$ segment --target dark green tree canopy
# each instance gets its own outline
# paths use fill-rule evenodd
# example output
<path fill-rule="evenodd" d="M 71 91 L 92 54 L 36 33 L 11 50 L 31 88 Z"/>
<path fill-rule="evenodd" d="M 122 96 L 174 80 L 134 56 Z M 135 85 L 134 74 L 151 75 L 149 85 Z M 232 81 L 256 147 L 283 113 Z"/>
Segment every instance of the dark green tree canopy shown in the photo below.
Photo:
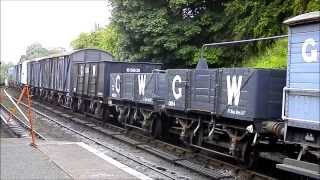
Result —
<path fill-rule="evenodd" d="M 313 11 L 320 10 L 320 0 L 275 0 L 271 1 L 265 0 L 260 1 L 254 0 L 240 1 L 242 0 L 156 0 L 110 0 L 113 7 L 112 18 L 112 24 L 89 33 L 82 33 L 71 44 L 74 49 L 93 47 L 107 50 L 120 60 L 143 61 L 151 61 L 164 63 L 166 68 L 179 68 L 194 67 L 200 57 L 201 46 L 206 43 L 218 42 L 263 37 L 286 34 L 287 27 L 281 23 L 287 18 L 303 13 Z M 238 66 L 246 63 L 249 58 L 263 53 L 274 42 L 269 41 L 265 42 L 253 43 L 245 45 L 221 47 L 212 49 L 206 49 L 204 55 L 211 67 L 219 67 Z"/>
<path fill-rule="evenodd" d="M 210 42 L 219 42 L 229 40 L 236 40 L 277 35 L 286 33 L 286 27 L 282 25 L 282 21 L 287 18 L 301 13 L 320 9 L 320 4 L 319 0 L 279 0 L 269 1 L 265 0 L 261 1 L 251 0 L 246 1 L 236 0 L 162 0 L 155 1 L 151 0 L 111 0 L 113 8 L 112 19 L 122 37 L 119 42 L 119 46 L 122 58 L 138 61 L 152 61 L 165 63 L 167 67 L 184 67 L 193 65 L 199 59 L 199 51 L 202 44 Z M 251 45 L 216 49 L 206 51 L 206 57 L 211 66 L 229 66 L 235 62 L 241 62 L 244 57 L 251 55 L 266 47 L 269 43 Z"/>

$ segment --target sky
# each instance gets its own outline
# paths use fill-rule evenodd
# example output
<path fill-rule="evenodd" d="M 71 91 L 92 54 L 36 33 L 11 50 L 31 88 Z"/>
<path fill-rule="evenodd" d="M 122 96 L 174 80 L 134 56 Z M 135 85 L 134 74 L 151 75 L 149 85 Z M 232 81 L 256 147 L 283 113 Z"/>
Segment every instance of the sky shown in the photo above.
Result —
<path fill-rule="evenodd" d="M 111 12 L 111 8 L 107 0 L 35 0 L 0 0 L 1 6 L 1 62 L 7 62 L 17 63 L 21 55 L 25 54 L 26 47 L 35 42 L 41 43 L 45 48 L 62 47 L 71 50 L 70 43 L 73 40 L 82 32 L 89 32 L 94 30 L 95 24 L 99 24 L 100 27 L 102 27 L 110 22 Z"/>

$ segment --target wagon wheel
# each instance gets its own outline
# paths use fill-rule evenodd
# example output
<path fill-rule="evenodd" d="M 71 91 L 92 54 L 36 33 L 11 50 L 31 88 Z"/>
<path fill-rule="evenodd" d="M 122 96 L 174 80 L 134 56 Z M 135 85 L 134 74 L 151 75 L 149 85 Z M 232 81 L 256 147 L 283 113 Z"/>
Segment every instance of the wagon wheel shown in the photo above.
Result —
<path fill-rule="evenodd" d="M 56 107 L 57 106 L 59 105 L 58 98 L 56 95 L 53 95 L 52 101 L 52 105 L 53 103 Z"/>
<path fill-rule="evenodd" d="M 75 100 L 76 101 L 72 101 L 71 104 L 72 110 L 73 112 L 77 112 L 77 101 Z"/>
<path fill-rule="evenodd" d="M 84 101 L 80 101 L 80 105 L 79 102 L 77 104 L 76 107 L 77 112 L 85 112 L 85 106 Z M 79 101 L 79 99 L 77 100 Z"/>
<path fill-rule="evenodd" d="M 160 139 L 162 138 L 163 127 L 161 118 L 157 115 L 153 118 L 152 127 L 152 129 L 151 134 L 153 138 Z"/>
<path fill-rule="evenodd" d="M 62 96 L 59 102 L 59 105 L 64 106 L 66 101 L 64 96 Z"/>
<path fill-rule="evenodd" d="M 114 121 L 114 117 L 112 120 L 110 117 L 110 111 L 108 106 L 102 108 L 102 112 L 103 122 L 105 123 L 109 122 Z"/>
<path fill-rule="evenodd" d="M 241 160 L 244 165 L 248 168 L 250 169 L 253 168 L 256 163 L 258 159 L 258 154 L 257 156 L 256 148 L 253 146 L 252 146 L 250 142 L 251 142 L 250 139 L 244 143 L 241 150 L 242 150 L 241 155 Z"/>

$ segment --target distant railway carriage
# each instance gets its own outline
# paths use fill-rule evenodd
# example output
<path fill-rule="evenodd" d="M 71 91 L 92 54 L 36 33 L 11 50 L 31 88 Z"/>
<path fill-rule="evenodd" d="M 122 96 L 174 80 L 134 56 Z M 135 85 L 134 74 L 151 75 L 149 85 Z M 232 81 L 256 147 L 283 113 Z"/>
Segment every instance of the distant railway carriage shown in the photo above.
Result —
<path fill-rule="evenodd" d="M 21 63 L 21 72 L 20 70 L 21 74 L 21 78 L 20 80 L 21 84 L 26 85 L 24 84 L 28 84 L 28 63 L 32 61 L 33 60 L 27 60 Z"/>
<path fill-rule="evenodd" d="M 17 74 L 16 69 L 16 67 L 14 66 L 10 67 L 9 67 L 7 72 L 8 80 L 8 85 L 11 86 L 15 86 L 17 80 L 16 79 Z"/>
<path fill-rule="evenodd" d="M 39 75 L 37 74 L 40 74 L 40 62 L 39 64 L 38 60 L 40 58 L 36 59 L 32 61 L 31 61 L 27 64 L 28 70 L 29 68 L 27 80 L 29 85 L 35 88 L 39 88 L 40 84 L 40 80 L 41 80 Z"/>
<path fill-rule="evenodd" d="M 73 92 L 76 96 L 80 96 L 77 99 L 77 105 L 76 109 L 80 111 L 87 107 L 91 113 L 96 114 L 101 114 L 103 113 L 101 108 L 102 102 L 107 103 L 109 96 L 111 87 L 110 86 L 110 73 L 149 73 L 154 69 L 161 69 L 162 64 L 152 63 L 137 62 L 129 63 L 131 62 L 108 61 L 101 61 L 98 62 L 75 63 L 73 66 L 73 73 L 72 77 L 76 78 L 72 82 Z"/>
<path fill-rule="evenodd" d="M 109 81 L 111 73 L 150 73 L 154 69 L 161 69 L 161 64 L 151 63 L 135 62 L 131 63 L 127 62 L 111 61 L 100 61 L 102 62 L 79 63 L 74 64 L 73 73 L 73 77 L 78 77 L 73 81 L 74 83 L 73 88 L 73 92 L 77 94 L 86 96 L 109 97 L 110 85 Z"/>
<path fill-rule="evenodd" d="M 64 106 L 71 107 L 72 102 L 74 98 L 72 89 L 73 89 L 73 81 L 77 79 L 71 76 L 72 69 L 75 63 L 84 62 L 96 62 L 113 59 L 112 55 L 104 51 L 96 49 L 83 49 L 47 57 L 39 58 L 28 63 L 30 69 L 29 72 L 29 83 L 32 88 L 34 93 L 45 99 L 48 99 L 52 102 L 58 103 Z"/>
<path fill-rule="evenodd" d="M 108 102 L 110 73 L 116 72 L 143 73 L 151 72 L 155 69 L 161 69 L 162 64 L 154 63 L 134 62 L 132 63 L 115 61 L 112 55 L 107 52 L 97 49 L 92 49 L 83 49 L 56 55 L 29 60 L 17 65 L 13 68 L 11 73 L 16 75 L 12 75 L 12 81 L 14 81 L 20 86 L 27 84 L 30 85 L 33 94 L 41 98 L 68 108 L 71 108 L 76 111 L 85 111 L 94 114 L 101 112 L 101 105 Z"/>

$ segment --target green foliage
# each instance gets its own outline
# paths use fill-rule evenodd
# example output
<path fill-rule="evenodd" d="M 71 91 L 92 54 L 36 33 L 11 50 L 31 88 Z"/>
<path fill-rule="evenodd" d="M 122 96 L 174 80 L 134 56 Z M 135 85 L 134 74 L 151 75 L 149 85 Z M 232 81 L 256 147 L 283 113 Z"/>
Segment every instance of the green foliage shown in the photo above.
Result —
<path fill-rule="evenodd" d="M 6 78 L 7 78 L 7 71 L 9 67 L 13 66 L 13 63 L 7 63 L 1 62 L 0 65 L 0 85 L 4 83 Z"/>
<path fill-rule="evenodd" d="M 28 60 L 36 58 L 45 56 L 49 55 L 49 51 L 45 48 L 40 44 L 41 43 L 36 42 L 28 46 L 26 50 L 26 54 L 21 56 L 20 61 L 21 62 L 25 60 Z"/>
<path fill-rule="evenodd" d="M 245 67 L 264 68 L 286 68 L 287 64 L 287 55 L 288 43 L 287 39 L 283 40 L 280 40 L 276 42 L 271 47 L 266 49 L 265 52 L 257 56 L 250 57 L 247 61 L 246 60 L 242 66 Z"/>
<path fill-rule="evenodd" d="M 137 61 L 145 60 L 150 61 L 163 62 L 168 67 L 180 67 L 193 66 L 199 60 L 201 44 L 212 42 L 217 42 L 262 37 L 285 34 L 287 28 L 281 23 L 287 18 L 305 12 L 319 10 L 319 0 L 286 0 L 262 1 L 250 0 L 246 1 L 236 0 L 218 1 L 200 0 L 160 0 L 156 1 L 148 0 L 111 0 L 113 8 L 112 18 L 114 25 L 118 27 L 119 33 L 123 36 L 118 43 L 122 58 Z M 256 43 L 248 45 L 234 47 L 210 49 L 205 51 L 205 56 L 211 66 L 215 67 L 222 66 L 234 66 L 241 65 L 243 60 L 248 57 L 264 51 L 273 42 L 269 42 L 263 43 Z"/>
<path fill-rule="evenodd" d="M 78 36 L 79 37 L 71 42 L 71 46 L 75 49 L 90 48 L 96 48 L 108 51 L 116 57 L 119 57 L 119 46 L 120 36 L 117 30 L 114 26 L 111 25 L 104 28 L 101 28 L 97 30 L 90 33 L 82 33 Z"/>
<path fill-rule="evenodd" d="M 36 42 L 34 43 L 33 43 L 26 48 L 26 54 L 20 56 L 20 62 L 22 62 L 26 60 L 30 60 L 36 58 L 42 57 L 50 55 L 59 54 L 65 51 L 65 49 L 61 47 L 57 47 L 49 49 L 49 50 L 43 47 L 40 43 Z"/>
<path fill-rule="evenodd" d="M 201 1 L 193 0 L 189 1 L 183 0 L 172 0 L 168 1 L 162 0 L 158 1 L 144 0 L 146 1 L 112 0 L 113 10 L 113 22 L 119 29 L 123 37 L 119 44 L 123 53 L 123 58 L 138 61 L 148 61 L 163 62 L 169 67 L 183 67 L 193 65 L 193 58 L 203 43 L 213 41 L 218 34 L 220 37 L 224 28 L 222 18 L 224 6 L 222 1 Z"/>
<path fill-rule="evenodd" d="M 112 18 L 112 24 L 104 28 L 88 33 L 82 33 L 71 44 L 74 49 L 93 47 L 106 50 L 110 52 L 115 56 L 122 60 L 139 61 L 151 61 L 164 63 L 166 68 L 194 67 L 200 57 L 201 46 L 205 43 L 218 42 L 263 37 L 272 36 L 286 33 L 287 27 L 281 23 L 288 18 L 302 13 L 319 10 L 320 8 L 320 0 L 282 0 L 264 1 L 249 0 L 245 1 L 237 0 L 159 0 L 155 1 L 151 0 L 110 0 L 113 7 Z M 237 46 L 219 47 L 204 50 L 204 56 L 211 67 L 232 66 L 240 66 L 247 61 L 248 57 L 256 56 L 266 51 L 274 43 L 271 41 Z"/>

